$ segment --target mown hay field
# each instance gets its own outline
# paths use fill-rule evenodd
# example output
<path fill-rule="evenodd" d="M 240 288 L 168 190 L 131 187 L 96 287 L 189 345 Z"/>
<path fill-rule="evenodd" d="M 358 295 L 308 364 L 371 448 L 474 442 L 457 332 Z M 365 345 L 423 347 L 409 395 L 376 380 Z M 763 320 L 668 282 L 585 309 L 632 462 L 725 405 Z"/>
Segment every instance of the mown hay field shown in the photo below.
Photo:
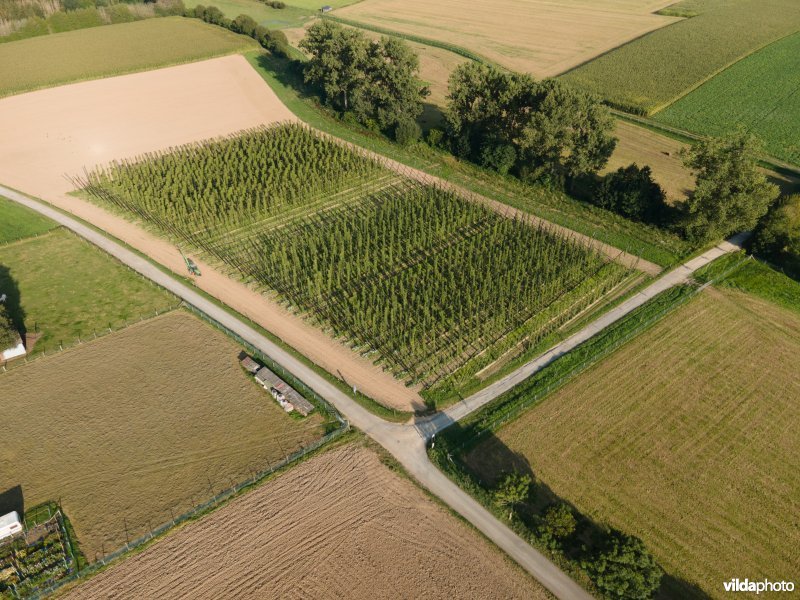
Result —
<path fill-rule="evenodd" d="M 466 3 L 455 0 L 366 0 L 335 11 L 336 16 L 403 33 L 428 38 L 466 48 L 514 70 L 532 73 L 538 77 L 553 76 L 646 33 L 675 22 L 678 18 L 651 14 L 667 5 L 668 1 L 642 0 L 587 0 L 551 2 L 544 0 L 478 0 Z"/>
<path fill-rule="evenodd" d="M 744 127 L 763 139 L 768 153 L 785 161 L 800 164 L 800 32 L 772 44 L 742 60 L 713 78 L 691 93 L 657 114 L 654 118 L 663 123 L 702 134 L 717 136 L 735 132 L 738 127 Z"/>
<path fill-rule="evenodd" d="M 723 597 L 722 582 L 734 578 L 789 580 L 798 570 L 800 474 L 796 467 L 800 438 L 800 314 L 732 288 L 711 288 L 501 430 L 467 454 L 470 465 L 489 481 L 505 468 L 530 469 L 543 483 L 589 518 L 641 537 L 670 575 L 696 585 L 711 597 Z M 682 597 L 691 588 L 671 588 L 668 581 L 666 597 Z"/>
<path fill-rule="evenodd" d="M 115 330 L 125 326 L 127 322 L 148 318 L 176 306 L 178 302 L 174 296 L 133 272 L 99 249 L 64 229 L 58 229 L 49 233 L 0 247 L 0 292 L 7 295 L 6 305 L 15 324 L 20 331 L 41 333 L 34 349 L 37 352 L 58 350 L 59 345 L 71 346 L 81 339 L 86 340 L 111 328 Z M 36 214 L 26 210 L 25 216 Z"/>
<path fill-rule="evenodd" d="M 673 6 L 670 10 L 698 15 L 649 34 L 602 56 L 564 75 L 565 80 L 584 89 L 594 92 L 621 108 L 650 114 L 675 101 L 731 64 L 768 44 L 800 29 L 800 3 L 794 0 L 685 0 Z M 777 79 L 768 85 L 782 86 Z"/>
<path fill-rule="evenodd" d="M 0 397 L 3 401 L 5 439 L 0 450 L 0 491 L 21 484 L 26 505 L 60 499 L 74 526 L 82 549 L 90 561 L 118 548 L 249 476 L 322 435 L 321 417 L 315 413 L 301 421 L 292 418 L 238 366 L 238 347 L 221 333 L 184 311 L 174 311 L 64 352 L 0 374 Z"/>
<path fill-rule="evenodd" d="M 56 227 L 55 223 L 7 199 L 0 197 L 0 244 L 44 233 Z"/>
<path fill-rule="evenodd" d="M 219 27 L 208 25 L 198 20 L 179 17 L 168 17 L 92 28 L 38 37 L 0 45 L 0 97 L 69 82 L 111 76 L 240 52 L 258 47 L 252 39 L 237 35 Z"/>
<path fill-rule="evenodd" d="M 494 598 L 543 600 L 549 597 L 540 585 L 521 571 L 485 540 L 431 500 L 414 485 L 382 464 L 376 453 L 355 443 L 322 453 L 199 520 L 189 524 L 139 554 L 132 556 L 75 588 L 65 598 L 146 598 L 171 597 L 256 599 L 295 597 L 329 599 L 418 598 Z"/>

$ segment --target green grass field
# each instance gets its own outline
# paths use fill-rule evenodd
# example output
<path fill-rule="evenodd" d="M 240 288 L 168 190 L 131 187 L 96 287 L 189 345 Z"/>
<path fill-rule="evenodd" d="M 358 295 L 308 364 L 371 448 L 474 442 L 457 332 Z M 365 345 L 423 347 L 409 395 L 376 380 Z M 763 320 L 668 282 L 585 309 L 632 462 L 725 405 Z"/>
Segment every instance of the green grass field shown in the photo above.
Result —
<path fill-rule="evenodd" d="M 794 0 L 686 0 L 671 8 L 698 12 L 696 16 L 655 31 L 596 59 L 564 75 L 563 79 L 579 87 L 596 93 L 620 108 L 641 112 L 652 113 L 675 101 L 716 74 L 727 66 L 766 45 L 800 29 L 800 3 Z"/>
<path fill-rule="evenodd" d="M 116 329 L 141 316 L 153 316 L 156 310 L 163 311 L 178 304 L 174 297 L 121 265 L 102 251 L 63 229 L 58 229 L 48 234 L 0 247 L 0 291 L 8 295 L 7 305 L 16 325 L 32 333 L 37 328 L 43 334 L 37 343 L 34 352 L 57 349 L 59 344 L 72 345 L 79 336 L 84 339 L 93 336 L 93 332 L 103 333 L 109 327 Z"/>
<path fill-rule="evenodd" d="M 194 19 L 185 19 L 181 17 L 168 17 L 92 28 L 23 40 L 0 45 L 0 96 L 8 95 L 69 82 L 123 74 L 234 53 L 257 47 L 256 41 Z"/>
<path fill-rule="evenodd" d="M 19 205 L 4 198 L 0 197 L 0 244 L 32 236 L 46 232 L 56 227 L 55 223 Z"/>
<path fill-rule="evenodd" d="M 655 116 L 656 120 L 672 126 L 703 134 L 716 136 L 736 131 L 737 127 L 744 126 L 764 140 L 767 152 L 776 157 L 800 165 L 800 32 L 770 45 L 730 67 Z"/>
<path fill-rule="evenodd" d="M 300 27 L 307 20 L 313 16 L 313 12 L 307 8 L 291 6 L 281 9 L 275 9 L 257 0 L 214 0 L 210 2 L 202 0 L 185 0 L 184 4 L 188 8 L 193 8 L 199 5 L 209 6 L 213 5 L 220 9 L 227 18 L 233 19 L 242 14 L 250 16 L 261 25 L 271 29 L 280 29 L 290 27 Z"/>
<path fill-rule="evenodd" d="M 800 450 L 800 382 L 796 375 L 800 366 L 800 285 L 756 262 L 748 262 L 720 284 L 705 291 L 648 330 L 470 449 L 465 459 L 477 477 L 491 485 L 501 472 L 514 469 L 533 472 L 541 483 L 541 492 L 526 509 L 536 513 L 553 495 L 571 503 L 582 514 L 597 523 L 605 523 L 642 538 L 667 572 L 660 598 L 723 597 L 721 582 L 739 573 L 750 578 L 780 580 L 797 568 L 795 548 L 800 544 L 800 530 L 792 522 L 800 481 L 792 460 Z M 787 294 L 778 304 L 766 299 L 765 290 L 776 286 Z M 729 268 L 740 256 L 728 260 L 718 268 Z"/>

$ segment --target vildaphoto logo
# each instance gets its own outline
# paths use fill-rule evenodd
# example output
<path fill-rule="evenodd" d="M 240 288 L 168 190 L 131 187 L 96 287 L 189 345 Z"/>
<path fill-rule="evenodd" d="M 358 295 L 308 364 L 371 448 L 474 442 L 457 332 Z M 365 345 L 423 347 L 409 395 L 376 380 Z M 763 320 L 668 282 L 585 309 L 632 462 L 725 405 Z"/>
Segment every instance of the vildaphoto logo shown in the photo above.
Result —
<path fill-rule="evenodd" d="M 792 592 L 796 589 L 793 581 L 771 581 L 766 579 L 760 580 L 738 579 L 723 582 L 723 586 L 726 592 L 745 592 L 758 594 L 769 592 Z"/>

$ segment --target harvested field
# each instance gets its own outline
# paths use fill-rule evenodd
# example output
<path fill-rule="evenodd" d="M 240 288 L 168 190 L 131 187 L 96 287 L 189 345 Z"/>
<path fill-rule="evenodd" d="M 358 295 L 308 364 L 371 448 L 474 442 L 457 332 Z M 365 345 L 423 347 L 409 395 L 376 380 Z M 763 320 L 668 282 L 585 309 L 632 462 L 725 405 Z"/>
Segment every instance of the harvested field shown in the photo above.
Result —
<path fill-rule="evenodd" d="M 253 40 L 197 20 L 171 17 L 96 27 L 13 42 L 0 44 L 0 96 L 12 94 L 74 81 L 104 77 L 229 54 L 259 47 Z"/>
<path fill-rule="evenodd" d="M 453 598 L 548 598 L 544 590 L 477 534 L 430 500 L 413 484 L 384 466 L 372 451 L 352 444 L 328 452 L 312 459 L 194 523 L 189 524 L 158 543 L 80 585 L 65 597 L 82 599 L 180 597 L 205 598 L 342 598 L 365 599 L 398 597 Z"/>
<path fill-rule="evenodd" d="M 655 119 L 666 124 L 706 135 L 718 136 L 735 132 L 738 127 L 744 127 L 764 140 L 766 152 L 780 159 L 800 165 L 800 32 L 770 45 L 742 60 L 713 78 L 691 93 L 657 114 Z"/>
<path fill-rule="evenodd" d="M 677 18 L 651 14 L 671 2 L 652 0 L 585 0 L 552 2 L 545 0 L 478 0 L 468 3 L 450 0 L 366 0 L 335 11 L 336 16 L 468 48 L 510 69 L 532 73 L 538 77 L 553 76 L 646 33 L 675 22 Z"/>
<path fill-rule="evenodd" d="M 641 537 L 669 574 L 697 585 L 711 597 L 724 597 L 721 582 L 734 577 L 782 581 L 797 572 L 800 529 L 794 515 L 799 514 L 800 478 L 795 459 L 800 451 L 800 314 L 739 291 L 711 288 L 498 432 L 468 455 L 469 462 L 487 482 L 507 468 L 529 469 L 558 495 L 596 522 L 605 523 Z M 665 597 L 687 597 L 687 588 L 671 588 L 668 580 Z"/>
<path fill-rule="evenodd" d="M 89 561 L 138 537 L 237 482 L 322 435 L 321 416 L 313 414 L 301 422 L 290 417 L 240 369 L 237 359 L 238 347 L 225 336 L 183 311 L 177 311 L 0 375 L 0 396 L 3 400 L 5 429 L 16 433 L 5 437 L 0 452 L 0 491 L 21 484 L 26 506 L 60 498 Z"/>
<path fill-rule="evenodd" d="M 227 134 L 265 124 L 297 120 L 242 56 L 231 56 L 161 70 L 65 86 L 0 100 L 0 130 L 7 133 L 0 138 L 0 182 L 44 199 L 106 231 L 183 276 L 187 269 L 176 246 L 86 201 L 66 195 L 73 187 L 63 174 L 76 175 L 99 164 Z M 334 375 L 339 376 L 364 393 L 402 411 L 424 406 L 416 390 L 412 389 L 261 294 L 200 262 L 202 277 L 196 280 L 197 285 L 265 328 Z M 160 102 L 151 102 L 157 92 Z M 70 120 L 63 119 L 62 114 L 70 114 Z"/>
<path fill-rule="evenodd" d="M 647 35 L 598 58 L 564 75 L 566 81 L 598 94 L 622 109 L 652 113 L 675 101 L 728 66 L 766 45 L 800 29 L 800 3 L 794 0 L 685 0 L 669 8 L 672 12 L 698 15 Z"/>
<path fill-rule="evenodd" d="M 615 150 L 606 167 L 601 174 L 616 170 L 634 163 L 640 166 L 650 165 L 655 179 L 666 192 L 668 200 L 672 202 L 685 200 L 694 188 L 694 179 L 690 171 L 684 167 L 679 152 L 686 145 L 676 140 L 621 120 L 617 120 L 615 134 L 618 140 Z"/>
<path fill-rule="evenodd" d="M 174 296 L 131 271 L 91 244 L 62 229 L 47 234 L 18 242 L 5 247 L 0 246 L 0 293 L 8 294 L 7 307 L 21 333 L 39 331 L 43 336 L 37 340 L 36 352 L 57 350 L 62 342 L 65 347 L 93 337 L 94 333 L 104 333 L 109 328 L 118 329 L 125 326 L 128 321 L 139 321 L 141 317 L 148 318 L 176 306 L 178 302 Z"/>

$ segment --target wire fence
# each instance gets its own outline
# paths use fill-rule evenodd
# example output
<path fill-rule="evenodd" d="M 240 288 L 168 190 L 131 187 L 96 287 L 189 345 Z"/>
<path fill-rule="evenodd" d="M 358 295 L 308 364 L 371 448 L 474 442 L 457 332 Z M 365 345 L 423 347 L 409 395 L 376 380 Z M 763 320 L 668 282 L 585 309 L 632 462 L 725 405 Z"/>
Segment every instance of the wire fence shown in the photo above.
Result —
<path fill-rule="evenodd" d="M 709 286 L 726 278 L 753 257 L 747 256 L 722 273 L 701 285 L 695 285 L 691 290 L 653 315 L 641 315 L 637 324 L 610 344 L 604 345 L 555 380 L 533 393 L 525 396 L 523 400 L 508 403 L 507 408 L 488 409 L 489 419 L 477 425 L 475 433 L 459 443 L 459 450 L 462 454 L 477 445 L 484 436 L 497 431 L 508 423 L 514 420 L 523 412 L 566 384 L 570 380 L 632 340 L 667 315 L 687 303 Z"/>
<path fill-rule="evenodd" d="M 0 373 L 34 362 L 42 358 L 60 353 L 82 345 L 86 343 L 126 329 L 131 326 L 160 316 L 182 307 L 180 302 L 161 309 L 156 308 L 152 312 L 142 313 L 136 318 L 127 319 L 118 324 L 108 323 L 107 327 L 100 329 L 93 329 L 85 334 L 80 332 L 75 339 L 66 341 L 60 339 L 57 345 L 48 346 L 34 342 L 33 351 L 17 358 L 4 361 L 0 364 Z M 38 323 L 34 323 L 34 334 L 38 333 L 41 328 Z M 31 337 L 29 332 L 25 337 Z"/>

